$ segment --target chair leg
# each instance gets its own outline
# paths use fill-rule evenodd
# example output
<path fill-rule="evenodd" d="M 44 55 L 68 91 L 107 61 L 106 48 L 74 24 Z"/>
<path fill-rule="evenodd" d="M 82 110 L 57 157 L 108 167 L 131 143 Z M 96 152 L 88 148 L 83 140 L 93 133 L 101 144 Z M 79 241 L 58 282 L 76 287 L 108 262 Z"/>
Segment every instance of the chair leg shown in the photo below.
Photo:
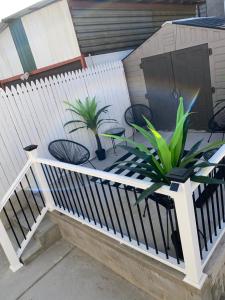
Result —
<path fill-rule="evenodd" d="M 135 129 L 133 127 L 133 133 L 132 138 L 133 136 L 133 140 L 134 142 Z"/>
<path fill-rule="evenodd" d="M 169 238 L 169 212 L 167 208 L 166 212 L 166 216 L 167 220 L 166 219 L 167 223 L 167 249 L 170 249 Z"/>
<path fill-rule="evenodd" d="M 89 159 L 88 162 L 95 170 L 96 168 Z"/>
<path fill-rule="evenodd" d="M 212 131 L 208 140 L 208 144 L 210 142 L 213 132 Z"/>

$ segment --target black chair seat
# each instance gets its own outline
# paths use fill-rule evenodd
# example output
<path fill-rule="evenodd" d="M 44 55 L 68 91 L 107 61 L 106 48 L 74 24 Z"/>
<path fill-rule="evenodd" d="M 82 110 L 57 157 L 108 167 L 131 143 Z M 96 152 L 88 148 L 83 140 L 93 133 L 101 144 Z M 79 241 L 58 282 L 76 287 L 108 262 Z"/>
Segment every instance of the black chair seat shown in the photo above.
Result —
<path fill-rule="evenodd" d="M 51 142 L 48 147 L 48 149 L 51 155 L 58 160 L 65 163 L 68 163 L 76 165 L 85 164 L 83 163 L 89 162 L 90 154 L 89 150 L 84 146 L 80 144 L 70 140 L 63 139 L 59 139 Z M 91 165 L 94 167 L 92 164 Z"/>

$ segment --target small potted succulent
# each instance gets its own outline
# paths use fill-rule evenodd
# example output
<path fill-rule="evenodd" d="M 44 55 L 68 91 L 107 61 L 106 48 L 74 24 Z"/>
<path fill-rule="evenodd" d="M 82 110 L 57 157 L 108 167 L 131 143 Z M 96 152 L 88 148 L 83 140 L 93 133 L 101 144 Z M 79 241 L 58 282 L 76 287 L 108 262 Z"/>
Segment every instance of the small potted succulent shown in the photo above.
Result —
<path fill-rule="evenodd" d="M 71 112 L 79 117 L 79 119 L 74 119 L 64 124 L 64 127 L 70 125 L 80 125 L 79 127 L 75 127 L 68 132 L 71 133 L 83 128 L 90 129 L 93 133 L 96 139 L 97 146 L 97 150 L 95 152 L 99 160 L 104 160 L 106 157 L 105 149 L 103 149 L 101 143 L 98 130 L 103 124 L 108 123 L 113 123 L 117 121 L 114 119 L 101 118 L 101 115 L 107 113 L 110 105 L 105 106 L 97 110 L 97 103 L 95 97 L 91 98 L 87 97 L 83 103 L 79 98 L 74 104 L 67 102 L 64 103 L 68 106 L 67 110 Z"/>
<path fill-rule="evenodd" d="M 199 176 L 196 174 L 199 170 L 199 169 L 211 166 L 221 166 L 218 164 L 213 164 L 201 158 L 204 153 L 219 147 L 225 142 L 221 141 L 217 141 L 209 144 L 199 150 L 202 140 L 195 143 L 188 152 L 185 148 L 187 138 L 190 110 L 186 112 L 184 110 L 183 97 L 179 97 L 179 106 L 177 112 L 175 129 L 171 137 L 168 141 L 156 130 L 151 122 L 143 116 L 145 120 L 147 129 L 145 129 L 135 124 L 131 125 L 145 138 L 149 145 L 147 145 L 133 141 L 133 140 L 111 135 L 104 134 L 104 136 L 116 139 L 120 141 L 125 141 L 133 146 L 133 147 L 124 146 L 129 152 L 134 154 L 145 162 L 140 163 L 133 161 L 125 161 L 117 162 L 118 168 L 130 170 L 150 178 L 153 183 L 149 188 L 142 192 L 138 200 L 138 202 L 146 198 L 155 192 L 164 185 L 170 185 L 171 181 L 168 175 L 174 170 L 183 169 L 181 170 L 187 169 L 188 173 L 192 181 L 209 184 L 224 184 L 225 182 L 222 180 L 205 176 Z M 156 155 L 153 155 L 151 149 L 154 148 Z M 192 100 L 192 105 L 193 105 L 197 96 Z"/>

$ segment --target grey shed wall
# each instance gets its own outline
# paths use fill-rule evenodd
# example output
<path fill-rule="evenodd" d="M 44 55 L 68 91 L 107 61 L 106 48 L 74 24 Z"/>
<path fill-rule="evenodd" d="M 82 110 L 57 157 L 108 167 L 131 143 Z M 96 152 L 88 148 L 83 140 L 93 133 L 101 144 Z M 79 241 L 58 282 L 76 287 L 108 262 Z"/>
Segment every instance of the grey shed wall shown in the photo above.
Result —
<path fill-rule="evenodd" d="M 87 2 L 89 1 L 80 1 L 70 0 L 69 3 L 71 14 L 79 44 L 82 53 L 87 55 L 89 53 L 93 55 L 129 49 L 133 49 L 140 45 L 149 37 L 156 32 L 165 21 L 190 17 L 195 15 L 195 5 L 160 4 L 136 3 L 122 1 L 118 3 L 99 1 Z"/>
<path fill-rule="evenodd" d="M 212 86 L 216 87 L 216 91 L 213 95 L 214 101 L 223 97 L 225 98 L 225 90 L 217 89 L 220 87 L 225 87 L 225 30 L 213 29 L 171 24 L 172 23 L 167 23 L 162 26 L 162 28 L 146 41 L 126 58 L 123 60 L 128 86 L 132 104 L 139 103 L 149 104 L 145 97 L 146 89 L 144 77 L 142 69 L 140 68 L 141 58 L 152 56 L 185 48 L 207 43 L 212 50 L 212 55 L 209 57 Z"/>

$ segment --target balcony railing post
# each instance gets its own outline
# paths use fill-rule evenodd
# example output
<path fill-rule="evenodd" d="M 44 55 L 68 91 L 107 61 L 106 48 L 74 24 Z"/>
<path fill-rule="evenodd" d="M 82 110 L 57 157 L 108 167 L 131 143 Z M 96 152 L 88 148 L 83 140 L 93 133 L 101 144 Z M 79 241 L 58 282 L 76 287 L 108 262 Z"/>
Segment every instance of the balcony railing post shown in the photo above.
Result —
<path fill-rule="evenodd" d="M 0 243 L 10 264 L 10 268 L 14 273 L 24 265 L 20 262 L 19 258 L 16 253 L 10 240 L 7 232 L 0 218 Z"/>
<path fill-rule="evenodd" d="M 55 207 L 54 204 L 54 202 L 52 196 L 50 192 L 50 188 L 48 184 L 43 171 L 39 163 L 36 162 L 36 159 L 38 156 L 37 146 L 35 145 L 31 145 L 24 148 L 24 149 L 27 153 L 28 158 L 32 161 L 32 166 L 34 170 L 34 175 L 35 175 L 40 188 L 45 200 L 46 204 L 47 207 L 49 211 L 53 211 Z"/>
<path fill-rule="evenodd" d="M 188 179 L 184 182 L 173 182 L 173 185 L 177 186 L 177 194 L 174 198 L 175 205 L 180 236 L 183 253 L 184 258 L 186 275 L 184 281 L 198 288 L 201 288 L 207 276 L 207 275 L 203 273 L 200 254 L 196 223 L 195 216 L 193 201 L 192 196 L 192 192 L 190 179 Z"/>

